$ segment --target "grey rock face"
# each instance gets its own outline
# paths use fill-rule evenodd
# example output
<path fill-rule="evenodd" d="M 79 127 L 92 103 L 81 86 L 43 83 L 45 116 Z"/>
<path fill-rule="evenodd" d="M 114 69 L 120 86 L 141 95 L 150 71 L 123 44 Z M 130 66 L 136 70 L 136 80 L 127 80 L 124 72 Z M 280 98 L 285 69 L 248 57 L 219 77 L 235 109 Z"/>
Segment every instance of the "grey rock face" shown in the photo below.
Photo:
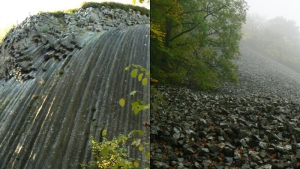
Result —
<path fill-rule="evenodd" d="M 81 50 L 82 46 L 77 42 L 81 41 L 84 32 L 102 32 L 116 29 L 121 30 L 131 25 L 144 24 L 149 24 L 150 20 L 148 16 L 139 14 L 141 12 L 130 10 L 129 12 L 119 9 L 112 9 L 109 7 L 102 6 L 101 8 L 93 8 L 81 9 L 73 14 L 66 15 L 60 19 L 48 14 L 42 14 L 31 16 L 18 25 L 4 41 L 0 46 L 0 78 L 9 79 L 20 73 L 17 80 L 24 81 L 24 77 L 31 72 L 29 67 L 23 67 L 24 63 L 19 63 L 19 60 L 25 58 L 29 61 L 36 64 L 34 67 L 39 67 L 36 60 L 41 57 L 28 56 L 28 50 L 43 48 L 43 53 L 47 53 L 45 60 L 53 58 L 60 61 L 65 58 L 71 55 L 77 49 Z M 33 76 L 34 72 L 29 75 Z M 19 72 L 15 70 L 21 70 Z"/>
<path fill-rule="evenodd" d="M 149 102 L 149 89 L 142 87 L 141 83 L 130 77 L 130 74 L 123 69 L 133 63 L 150 69 L 150 25 L 135 25 L 122 30 L 117 30 L 103 31 L 87 30 L 88 24 L 97 25 L 93 19 L 83 19 L 98 11 L 104 15 L 103 10 L 88 10 L 81 10 L 73 16 L 68 17 L 56 18 L 48 14 L 32 16 L 20 24 L 3 42 L 0 46 L 0 67 L 2 74 L 0 82 L 0 169 L 11 168 L 15 169 L 56 168 L 81 168 L 78 163 L 88 163 L 91 159 L 89 137 L 93 135 L 97 141 L 101 138 L 101 130 L 107 129 L 109 139 L 120 134 L 127 134 L 134 129 L 144 130 L 143 121 L 149 121 L 149 112 L 142 113 L 135 115 L 131 111 L 130 106 L 121 107 L 117 104 L 119 99 L 127 96 L 133 89 L 146 93 L 139 98 Z M 129 149 L 131 158 L 140 158 L 138 150 Z"/>

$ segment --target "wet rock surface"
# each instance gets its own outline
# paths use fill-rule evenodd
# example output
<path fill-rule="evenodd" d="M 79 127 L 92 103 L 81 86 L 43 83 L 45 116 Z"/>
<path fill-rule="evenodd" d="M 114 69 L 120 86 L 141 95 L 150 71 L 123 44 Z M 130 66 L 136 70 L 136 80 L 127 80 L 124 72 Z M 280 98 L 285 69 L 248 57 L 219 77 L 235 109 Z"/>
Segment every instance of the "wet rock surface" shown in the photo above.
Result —
<path fill-rule="evenodd" d="M 223 89 L 214 94 L 210 94 L 191 90 L 184 88 L 176 88 L 158 87 L 167 103 L 166 105 L 161 104 L 157 110 L 152 109 L 151 114 L 151 168 L 210 168 L 223 169 L 227 168 L 258 169 L 277 168 L 284 169 L 299 168 L 300 160 L 300 104 L 298 96 L 300 91 L 299 75 L 288 68 L 284 67 L 278 63 L 257 54 L 244 50 L 242 52 L 243 57 L 238 61 L 239 69 L 240 83 L 237 85 L 226 84 Z"/>
<path fill-rule="evenodd" d="M 168 103 L 165 107 L 161 107 L 156 111 L 151 111 L 151 137 L 152 141 L 151 159 L 153 168 L 168 168 L 172 167 L 183 168 L 223 168 L 227 167 L 250 168 L 293 168 L 298 166 L 300 147 L 300 110 L 300 103 L 277 97 L 266 97 L 255 95 L 240 96 L 216 95 L 202 93 L 183 88 L 159 88 Z"/>

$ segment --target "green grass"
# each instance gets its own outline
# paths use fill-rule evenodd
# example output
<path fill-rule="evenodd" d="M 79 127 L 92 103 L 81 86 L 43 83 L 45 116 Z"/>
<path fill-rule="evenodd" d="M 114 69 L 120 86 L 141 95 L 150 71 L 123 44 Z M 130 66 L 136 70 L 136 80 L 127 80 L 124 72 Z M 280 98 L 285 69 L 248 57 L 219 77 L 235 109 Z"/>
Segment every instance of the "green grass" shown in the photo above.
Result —
<path fill-rule="evenodd" d="M 82 8 L 85 9 L 91 7 L 96 8 L 100 8 L 101 6 L 105 6 L 105 7 L 109 6 L 113 9 L 120 9 L 124 10 L 128 12 L 130 8 L 131 9 L 137 11 L 138 11 L 142 12 L 140 13 L 144 15 L 150 16 L 150 10 L 142 7 L 124 4 L 112 2 L 104 2 L 100 3 L 94 2 L 85 2 L 82 4 Z"/>
<path fill-rule="evenodd" d="M 120 9 L 124 10 L 128 12 L 130 8 L 131 9 L 136 11 L 140 11 L 140 13 L 144 15 L 150 16 L 150 10 L 147 9 L 142 7 L 130 5 L 118 3 L 112 2 L 104 2 L 100 3 L 94 2 L 84 2 L 81 7 L 81 8 L 85 9 L 90 7 L 95 8 L 101 8 L 101 6 L 110 7 L 113 9 Z M 60 11 L 46 12 L 42 12 L 41 10 L 40 14 L 48 14 L 53 16 L 57 18 L 61 18 L 65 16 L 67 14 L 73 14 L 79 10 L 80 9 L 69 9 L 67 10 Z"/>

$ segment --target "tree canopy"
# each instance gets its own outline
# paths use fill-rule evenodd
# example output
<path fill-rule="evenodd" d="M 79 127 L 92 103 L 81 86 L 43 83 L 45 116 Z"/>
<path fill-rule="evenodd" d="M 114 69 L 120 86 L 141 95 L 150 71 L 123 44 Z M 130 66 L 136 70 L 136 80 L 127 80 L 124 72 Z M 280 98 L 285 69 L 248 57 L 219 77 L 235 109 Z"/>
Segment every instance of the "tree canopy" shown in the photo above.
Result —
<path fill-rule="evenodd" d="M 237 78 L 235 71 L 237 67 L 231 62 L 239 56 L 239 41 L 241 38 L 241 31 L 242 25 L 245 21 L 246 17 L 247 3 L 243 0 L 156 0 L 152 0 L 150 4 L 151 8 L 151 69 L 152 77 L 158 80 L 162 83 L 168 83 L 182 85 L 187 85 L 201 89 L 207 90 L 216 89 L 220 83 L 225 81 L 236 82 Z"/>

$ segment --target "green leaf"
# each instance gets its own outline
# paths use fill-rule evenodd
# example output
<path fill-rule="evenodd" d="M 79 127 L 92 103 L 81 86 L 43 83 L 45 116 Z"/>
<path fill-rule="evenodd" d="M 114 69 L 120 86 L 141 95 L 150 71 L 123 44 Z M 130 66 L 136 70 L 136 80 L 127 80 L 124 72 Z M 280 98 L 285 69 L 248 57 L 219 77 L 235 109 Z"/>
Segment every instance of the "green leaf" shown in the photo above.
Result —
<path fill-rule="evenodd" d="M 147 85 L 148 79 L 147 78 L 143 78 L 142 83 L 143 86 Z"/>
<path fill-rule="evenodd" d="M 125 99 L 123 98 L 121 98 L 119 102 L 120 106 L 124 107 L 125 105 Z"/>
<path fill-rule="evenodd" d="M 132 106 L 132 110 L 137 109 L 139 105 L 139 102 L 137 100 L 136 102 L 132 102 L 131 104 Z"/>
<path fill-rule="evenodd" d="M 135 109 L 133 110 L 135 115 L 137 115 L 139 113 L 139 109 Z"/>
<path fill-rule="evenodd" d="M 126 71 L 129 70 L 130 66 L 127 66 L 125 69 Z"/>
<path fill-rule="evenodd" d="M 137 76 L 138 70 L 139 69 L 133 69 L 131 72 L 131 77 L 134 78 Z"/>
<path fill-rule="evenodd" d="M 144 105 L 145 103 L 145 101 L 141 100 L 138 99 L 139 105 Z"/>
<path fill-rule="evenodd" d="M 146 76 L 150 76 L 150 71 L 147 71 L 146 74 Z"/>
<path fill-rule="evenodd" d="M 135 160 L 134 165 L 137 169 L 139 167 L 139 163 L 140 162 L 136 161 Z"/>
<path fill-rule="evenodd" d="M 144 132 L 140 130 L 137 130 L 138 134 L 142 136 L 143 134 L 144 136 Z"/>
<path fill-rule="evenodd" d="M 117 164 L 115 165 L 114 165 L 113 169 L 118 169 L 119 165 Z"/>
<path fill-rule="evenodd" d="M 143 147 L 144 148 L 141 144 L 139 147 L 139 151 L 143 151 Z"/>
<path fill-rule="evenodd" d="M 128 137 L 130 137 L 134 135 L 137 131 L 138 130 L 132 130 L 128 135 Z"/>
<path fill-rule="evenodd" d="M 142 67 L 141 66 L 141 71 L 147 72 L 146 71 L 148 70 L 146 68 Z"/>
<path fill-rule="evenodd" d="M 103 130 L 102 132 L 102 136 L 106 136 L 107 132 L 107 130 Z"/>
<path fill-rule="evenodd" d="M 149 109 L 149 106 L 148 105 L 144 105 L 140 107 L 140 110 L 144 110 Z"/>
<path fill-rule="evenodd" d="M 131 145 L 135 145 L 136 144 L 136 140 L 134 140 Z"/>
<path fill-rule="evenodd" d="M 139 73 L 138 80 L 139 81 L 141 81 L 144 74 L 142 72 L 140 75 Z"/>
<path fill-rule="evenodd" d="M 150 159 L 150 153 L 149 151 L 146 155 L 147 159 L 151 160 Z"/>
<path fill-rule="evenodd" d="M 140 145 L 141 139 L 137 139 L 136 144 L 134 145 L 139 146 Z"/>
<path fill-rule="evenodd" d="M 104 158 L 105 157 L 108 155 L 108 151 L 109 151 L 107 147 L 105 147 L 101 150 L 101 154 Z"/>
<path fill-rule="evenodd" d="M 137 91 L 135 90 L 131 92 L 130 95 L 132 95 L 136 94 Z"/>

